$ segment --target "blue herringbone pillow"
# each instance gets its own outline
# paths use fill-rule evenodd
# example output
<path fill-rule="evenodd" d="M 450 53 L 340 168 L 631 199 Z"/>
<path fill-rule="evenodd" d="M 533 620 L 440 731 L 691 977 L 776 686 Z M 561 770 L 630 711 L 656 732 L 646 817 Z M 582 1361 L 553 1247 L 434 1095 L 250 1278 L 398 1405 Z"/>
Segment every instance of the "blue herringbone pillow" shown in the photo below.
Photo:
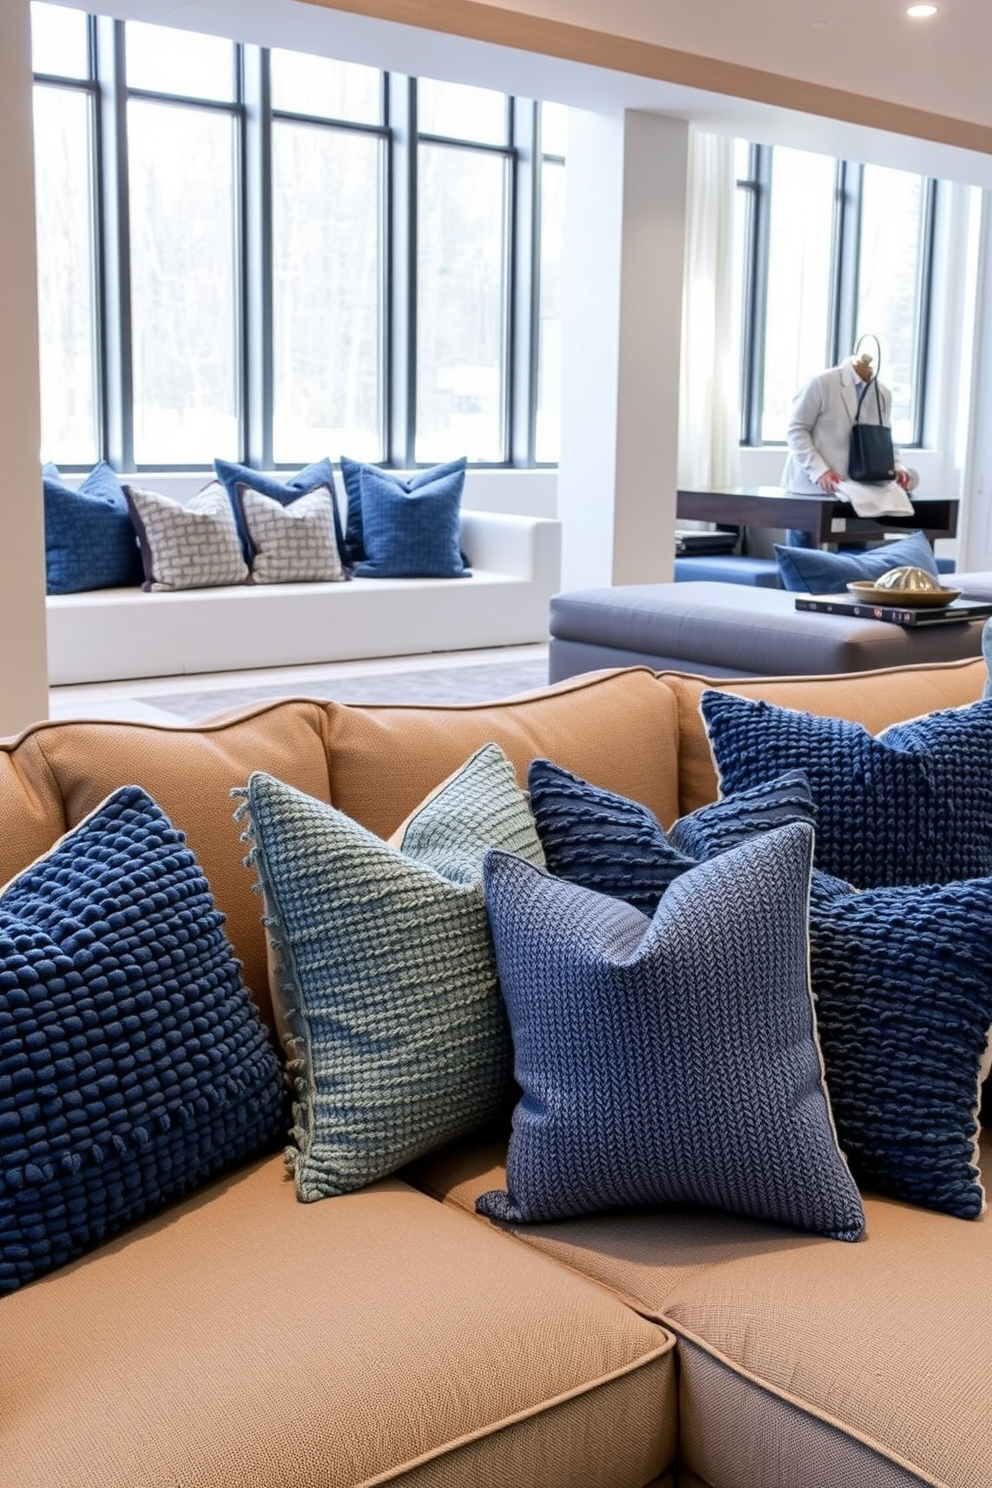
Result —
<path fill-rule="evenodd" d="M 339 811 L 263 773 L 252 774 L 245 794 L 254 861 L 262 886 L 278 972 L 275 996 L 296 1093 L 295 1147 L 287 1153 L 301 1199 L 311 1200 L 355 1190 L 506 1109 L 511 1094 L 510 1046 L 483 897 L 482 862 L 487 849 L 498 846 L 544 863 L 532 816 L 508 758 L 494 744 L 483 747 L 407 821 L 397 850 Z"/>
<path fill-rule="evenodd" d="M 953 884 L 878 889 L 859 893 L 840 881 L 816 870 L 813 874 L 810 913 L 811 974 L 826 1075 L 840 1142 L 858 1178 L 877 1190 L 968 1218 L 982 1211 L 983 1197 L 975 1164 L 976 1108 L 981 1059 L 992 1015 L 992 878 Z M 696 812 L 667 835 L 644 808 L 541 763 L 539 790 L 531 796 L 550 869 L 575 883 L 621 899 L 650 915 L 676 876 L 730 845 L 697 829 L 723 806 L 760 801 L 762 788 Z M 675 851 L 672 840 L 689 823 L 696 828 L 683 856 Z M 778 781 L 763 789 L 772 802 L 788 781 Z M 547 833 L 548 792 L 558 805 Z"/>
<path fill-rule="evenodd" d="M 863 1233 L 864 1213 L 857 1190 L 837 1145 L 823 1080 L 808 979 L 806 918 L 813 828 L 798 822 L 763 834 L 683 874 L 671 884 L 651 920 L 621 902 L 555 878 L 507 854 L 492 851 L 486 858 L 485 885 L 501 983 L 512 1029 L 516 1078 L 524 1093 L 514 1113 L 505 1191 L 489 1191 L 476 1202 L 480 1213 L 511 1222 L 552 1220 L 616 1206 L 673 1203 L 701 1204 L 853 1241 Z"/>
<path fill-rule="evenodd" d="M 142 789 L 127 786 L 112 795 L 44 857 L 20 874 L 0 895 L 0 1292 L 10 1291 L 93 1247 L 123 1225 L 183 1194 L 208 1176 L 277 1143 L 284 1130 L 285 1101 L 283 1075 L 244 987 L 205 878 L 181 835 Z"/>
<path fill-rule="evenodd" d="M 751 836 L 794 821 L 811 821 L 814 816 L 808 784 L 801 772 L 793 772 L 773 782 L 705 806 L 678 821 L 667 835 L 651 811 L 641 804 L 589 784 L 553 762 L 539 758 L 531 763 L 528 780 L 531 804 L 550 873 L 619 898 L 650 916 L 668 884 L 697 863 L 739 844 Z"/>
<path fill-rule="evenodd" d="M 48 594 L 62 594 L 106 588 L 141 585 L 143 574 L 141 556 L 122 487 L 110 465 L 100 461 L 76 490 L 65 484 L 56 466 L 47 463 L 43 468 L 43 487 L 46 555 L 46 589 Z"/>
<path fill-rule="evenodd" d="M 816 866 L 860 888 L 905 884 L 946 883 L 954 880 L 992 875 L 992 699 L 896 724 L 874 737 L 862 725 L 792 710 L 737 695 L 707 689 L 700 703 L 723 792 L 738 793 L 794 769 L 806 773 L 817 813 Z"/>

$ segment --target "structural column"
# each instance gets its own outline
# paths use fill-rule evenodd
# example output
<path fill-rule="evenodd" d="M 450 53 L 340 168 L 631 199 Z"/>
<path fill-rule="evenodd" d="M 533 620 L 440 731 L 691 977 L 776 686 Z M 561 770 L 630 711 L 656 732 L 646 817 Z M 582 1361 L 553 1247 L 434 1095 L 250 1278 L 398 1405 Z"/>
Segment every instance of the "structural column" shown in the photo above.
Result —
<path fill-rule="evenodd" d="M 0 566 L 0 735 L 10 735 L 47 715 L 47 674 L 43 511 L 39 460 L 40 438 L 39 353 L 35 229 L 29 0 L 4 0 L 0 8 L 0 246 Z"/>
<path fill-rule="evenodd" d="M 561 451 L 557 510 L 563 525 L 563 588 L 670 581 L 673 561 L 688 137 L 688 123 L 634 111 L 612 115 L 570 112 L 565 248 Z"/>

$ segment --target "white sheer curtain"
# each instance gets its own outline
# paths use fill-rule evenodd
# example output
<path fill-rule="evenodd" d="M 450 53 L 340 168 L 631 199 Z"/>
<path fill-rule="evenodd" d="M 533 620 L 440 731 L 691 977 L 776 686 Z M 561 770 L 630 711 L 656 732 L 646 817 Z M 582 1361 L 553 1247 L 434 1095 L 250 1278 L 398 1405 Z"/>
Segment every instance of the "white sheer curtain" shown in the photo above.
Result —
<path fill-rule="evenodd" d="M 691 130 L 689 143 L 679 420 L 678 481 L 681 488 L 697 489 L 738 484 L 739 412 L 739 322 L 734 291 L 734 208 L 736 185 L 733 139 Z"/>

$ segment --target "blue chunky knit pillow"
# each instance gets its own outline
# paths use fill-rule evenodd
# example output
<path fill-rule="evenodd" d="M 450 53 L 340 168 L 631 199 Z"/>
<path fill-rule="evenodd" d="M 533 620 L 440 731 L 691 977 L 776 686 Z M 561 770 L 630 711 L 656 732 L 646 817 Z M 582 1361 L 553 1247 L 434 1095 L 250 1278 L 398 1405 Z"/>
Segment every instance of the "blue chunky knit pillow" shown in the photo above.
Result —
<path fill-rule="evenodd" d="M 585 782 L 553 762 L 541 759 L 531 762 L 528 779 L 531 804 L 550 873 L 622 899 L 645 914 L 652 915 L 667 885 L 698 862 L 741 843 L 751 836 L 794 821 L 812 821 L 813 811 L 808 783 L 799 771 L 704 807 L 676 822 L 667 835 L 646 806 Z"/>
<path fill-rule="evenodd" d="M 510 1046 L 483 897 L 481 864 L 488 848 L 500 846 L 540 864 L 544 861 L 529 806 L 509 760 L 495 744 L 483 747 L 406 821 L 398 850 L 332 807 L 262 773 L 252 774 L 244 795 L 251 855 L 262 885 L 277 969 L 276 1007 L 295 1085 L 295 1146 L 286 1153 L 301 1199 L 308 1201 L 355 1190 L 507 1109 L 511 1091 Z"/>
<path fill-rule="evenodd" d="M 809 924 L 812 983 L 827 1081 L 840 1143 L 859 1179 L 876 1190 L 967 1218 L 982 1212 L 983 1196 L 975 1163 L 976 1109 L 981 1059 L 992 1016 L 992 880 L 856 891 L 829 875 L 813 871 Z M 761 796 L 753 791 L 696 812 L 666 834 L 645 809 L 539 761 L 532 801 L 550 869 L 577 884 L 619 898 L 650 915 L 679 873 L 730 845 L 698 831 L 685 857 L 674 852 L 672 838 L 688 823 L 705 823 L 709 814 L 740 800 L 755 803 Z M 547 833 L 548 799 L 559 803 Z M 779 780 L 763 789 L 774 796 L 787 782 Z M 751 891 L 743 877 L 738 888 L 743 896 Z"/>
<path fill-rule="evenodd" d="M 43 487 L 46 555 L 46 589 L 48 594 L 62 594 L 106 588 L 141 585 L 144 572 L 138 543 L 122 487 L 114 471 L 104 462 L 99 462 L 76 490 L 65 484 L 56 465 L 46 464 L 43 468 Z"/>
<path fill-rule="evenodd" d="M 811 965 L 820 1037 L 839 1141 L 860 1181 L 868 1188 L 969 1220 L 986 1207 L 976 1159 L 980 1070 L 992 1018 L 992 878 L 948 884 L 882 888 L 859 892 L 825 874 L 813 873 L 810 912 Z"/>
<path fill-rule="evenodd" d="M 893 725 L 875 737 L 859 724 L 801 712 L 711 689 L 702 693 L 701 709 L 724 793 L 743 791 L 793 769 L 807 774 L 817 815 L 816 866 L 860 888 L 902 884 L 946 883 L 960 879 L 992 875 L 992 699 Z"/>
<path fill-rule="evenodd" d="M 406 478 L 384 471 L 381 467 L 354 461 L 342 455 L 340 461 L 342 479 L 347 497 L 346 545 L 351 563 L 362 562 L 367 556 L 364 535 L 362 511 L 362 471 L 369 470 L 407 494 L 451 477 L 462 480 L 468 464 L 466 456 L 419 471 Z"/>
<path fill-rule="evenodd" d="M 835 1138 L 817 1044 L 807 968 L 806 910 L 812 851 L 812 827 L 798 822 L 754 838 L 674 880 L 651 920 L 627 905 L 553 877 L 503 852 L 486 855 L 485 886 L 501 984 L 513 1035 L 516 1079 L 524 1092 L 513 1117 L 505 1191 L 489 1191 L 477 1200 L 478 1212 L 506 1222 L 547 1221 L 616 1206 L 664 1203 L 702 1204 L 847 1240 L 860 1238 L 865 1224 L 862 1203 Z"/>
<path fill-rule="evenodd" d="M 79 1255 L 139 1216 L 182 1195 L 203 1179 L 278 1142 L 284 1116 L 284 1083 L 281 1070 L 243 985 L 205 878 L 181 835 L 142 789 L 119 789 L 0 895 L 0 1292 L 8 1292 Z"/>
<path fill-rule="evenodd" d="M 251 566 L 257 550 L 245 520 L 243 508 L 237 497 L 237 487 L 242 485 L 285 506 L 291 505 L 296 499 L 321 487 L 327 487 L 330 493 L 336 546 L 342 565 L 346 566 L 349 562 L 341 520 L 336 498 L 332 463 L 328 458 L 313 463 L 286 480 L 257 471 L 250 467 L 218 458 L 214 460 L 215 473 L 225 488 L 233 509 L 246 562 Z"/>

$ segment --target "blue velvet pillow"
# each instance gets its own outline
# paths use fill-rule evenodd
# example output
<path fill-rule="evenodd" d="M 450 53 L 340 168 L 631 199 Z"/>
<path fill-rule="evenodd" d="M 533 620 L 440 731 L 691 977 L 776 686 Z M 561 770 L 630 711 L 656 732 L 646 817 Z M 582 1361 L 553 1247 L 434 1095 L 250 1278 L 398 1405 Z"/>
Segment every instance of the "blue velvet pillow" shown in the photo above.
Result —
<path fill-rule="evenodd" d="M 368 469 L 393 482 L 400 489 L 408 493 L 452 475 L 465 472 L 467 465 L 465 457 L 416 472 L 408 478 L 402 478 L 384 471 L 378 466 L 356 462 L 342 455 L 340 459 L 341 474 L 347 498 L 347 521 L 345 541 L 350 562 L 356 563 L 366 559 L 361 502 L 361 471 Z"/>
<path fill-rule="evenodd" d="M 461 501 L 465 474 L 464 466 L 407 491 L 391 477 L 373 467 L 362 468 L 361 476 L 363 540 L 367 557 L 355 566 L 355 576 L 373 578 L 410 577 L 456 578 L 472 576 L 459 547 Z"/>
<path fill-rule="evenodd" d="M 184 838 L 142 789 L 121 788 L 6 888 L 0 898 L 0 1293 L 10 1291 L 80 1254 L 141 1215 L 178 1197 L 203 1179 L 276 1143 L 284 1124 L 283 1074 L 245 989 L 206 880 Z"/>
<path fill-rule="evenodd" d="M 816 870 L 812 879 L 810 918 L 811 971 L 820 1040 L 839 1141 L 857 1177 L 876 1190 L 969 1219 L 982 1211 L 983 1197 L 976 1165 L 976 1108 L 981 1059 L 992 1014 L 992 878 L 954 884 L 875 889 L 859 893 L 837 879 Z M 754 798 L 753 792 L 699 810 L 666 835 L 651 815 L 635 803 L 574 779 L 546 762 L 537 762 L 538 790 L 531 797 L 549 868 L 577 884 L 619 898 L 650 915 L 677 876 L 699 859 L 724 851 L 732 838 L 734 818 L 729 836 L 695 830 L 686 858 L 674 852 L 672 839 L 685 823 L 706 824 L 708 813 Z M 548 801 L 555 805 L 548 833 Z M 780 792 L 784 780 L 765 788 Z M 751 891 L 742 878 L 741 895 Z"/>
<path fill-rule="evenodd" d="M 64 483 L 55 464 L 42 467 L 46 557 L 46 587 L 48 594 L 61 594 L 113 587 L 136 586 L 142 584 L 143 570 L 137 539 L 120 482 L 108 463 L 99 462 L 76 491 Z"/>
<path fill-rule="evenodd" d="M 619 898 L 651 916 L 669 883 L 699 862 L 739 844 L 755 834 L 795 821 L 813 821 L 813 811 L 808 783 L 800 771 L 704 807 L 676 822 L 667 835 L 649 808 L 586 782 L 549 760 L 533 760 L 528 773 L 529 798 L 550 873 Z"/>
<path fill-rule="evenodd" d="M 237 497 L 237 488 L 239 484 L 288 506 L 298 498 L 324 485 L 331 491 L 335 540 L 342 565 L 347 566 L 349 562 L 341 520 L 336 498 L 332 463 L 326 458 L 305 467 L 295 475 L 286 480 L 259 472 L 249 467 L 220 459 L 214 459 L 215 473 L 224 486 L 233 508 L 246 562 L 251 566 L 255 553 L 255 545 L 246 525 L 242 506 Z"/>
<path fill-rule="evenodd" d="M 651 920 L 624 903 L 563 881 L 505 853 L 490 852 L 485 863 L 486 898 L 514 1045 L 515 1075 L 523 1093 L 514 1113 L 505 1191 L 489 1191 L 476 1201 L 480 1213 L 509 1222 L 548 1221 L 617 1206 L 678 1203 L 700 1204 L 853 1241 L 864 1232 L 861 1200 L 836 1142 L 818 1049 L 808 977 L 807 904 L 813 833 L 808 823 L 794 823 L 761 835 L 681 875 L 670 885 Z"/>
<path fill-rule="evenodd" d="M 856 552 L 849 551 L 832 553 L 820 549 L 775 545 L 783 587 L 789 591 L 817 594 L 841 593 L 845 591 L 849 582 L 874 579 L 896 567 L 911 566 L 923 568 L 939 580 L 940 576 L 932 546 L 922 531 L 914 531 L 905 537 L 872 549 Z"/>
<path fill-rule="evenodd" d="M 812 978 L 822 1050 L 839 1141 L 864 1186 L 960 1218 L 976 1218 L 985 1208 L 977 1161 L 979 1082 L 992 1014 L 992 879 L 859 891 L 816 871 L 811 890 L 810 927 Z"/>
<path fill-rule="evenodd" d="M 860 888 L 902 884 L 942 883 L 992 874 L 992 699 L 893 725 L 874 737 L 862 725 L 788 709 L 734 694 L 707 689 L 700 703 L 723 792 L 731 795 L 792 770 L 801 770 L 808 778 L 817 815 L 816 866 Z"/>

